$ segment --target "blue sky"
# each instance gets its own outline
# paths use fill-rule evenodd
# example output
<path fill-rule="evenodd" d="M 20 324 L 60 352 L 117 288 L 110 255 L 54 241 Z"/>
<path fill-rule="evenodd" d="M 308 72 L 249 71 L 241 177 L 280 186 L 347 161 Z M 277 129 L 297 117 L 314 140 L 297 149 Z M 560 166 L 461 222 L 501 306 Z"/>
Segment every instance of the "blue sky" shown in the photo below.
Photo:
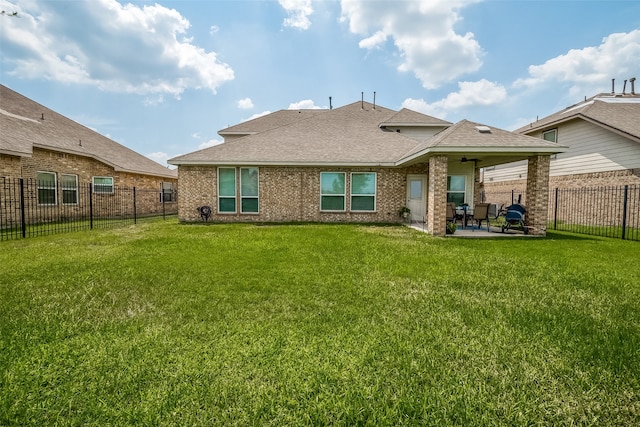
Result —
<path fill-rule="evenodd" d="M 624 79 L 640 76 L 640 1 L 356 0 L 187 0 L 175 1 L 57 0 L 0 0 L 0 83 L 159 162 L 221 142 L 218 130 L 263 114 L 287 108 L 328 108 L 330 95 L 334 108 L 364 99 L 371 102 L 375 91 L 377 104 L 396 110 L 406 107 L 453 122 L 466 119 L 511 130 L 598 93 L 611 91 L 611 79 L 616 79 L 616 92 L 621 92 Z"/>

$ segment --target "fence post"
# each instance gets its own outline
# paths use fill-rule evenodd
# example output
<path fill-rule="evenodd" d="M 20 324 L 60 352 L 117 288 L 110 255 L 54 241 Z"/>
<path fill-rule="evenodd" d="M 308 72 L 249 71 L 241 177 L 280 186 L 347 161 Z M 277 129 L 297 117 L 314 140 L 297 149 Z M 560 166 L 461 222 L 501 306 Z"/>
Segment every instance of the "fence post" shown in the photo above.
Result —
<path fill-rule="evenodd" d="M 511 192 L 511 203 L 513 206 L 514 202 L 514 198 L 515 190 L 512 189 Z"/>
<path fill-rule="evenodd" d="M 26 224 L 25 205 L 24 184 L 24 180 L 23 178 L 19 178 L 20 194 L 20 200 L 21 222 L 21 232 L 22 238 L 26 238 Z"/>
<path fill-rule="evenodd" d="M 89 210 L 90 228 L 92 231 L 93 227 L 93 187 L 92 183 L 89 183 Z"/>
<path fill-rule="evenodd" d="M 133 190 L 133 208 L 134 224 L 137 224 L 137 219 L 136 200 L 136 188 L 134 185 Z"/>
<path fill-rule="evenodd" d="M 557 187 L 555 189 L 555 193 L 554 212 L 554 230 L 557 230 L 557 224 L 558 204 L 558 195 L 559 191 Z"/>
<path fill-rule="evenodd" d="M 162 208 L 163 220 L 166 220 L 165 205 L 165 197 L 164 188 L 161 188 L 161 194 Z"/>
<path fill-rule="evenodd" d="M 625 185 L 624 188 L 623 204 L 622 229 L 622 239 L 624 240 L 626 236 L 626 221 L 627 217 L 628 197 L 628 185 Z"/>

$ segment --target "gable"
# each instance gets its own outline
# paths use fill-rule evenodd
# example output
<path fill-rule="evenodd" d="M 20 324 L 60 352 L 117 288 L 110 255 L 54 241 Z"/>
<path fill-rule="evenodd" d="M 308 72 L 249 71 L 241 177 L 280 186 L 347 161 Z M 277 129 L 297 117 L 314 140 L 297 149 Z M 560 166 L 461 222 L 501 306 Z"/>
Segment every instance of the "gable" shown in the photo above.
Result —
<path fill-rule="evenodd" d="M 34 147 L 93 158 L 110 166 L 118 171 L 172 178 L 177 178 L 177 172 L 166 168 L 154 161 L 82 125 L 19 94 L 0 84 L 0 153 L 22 156 L 30 156 Z"/>

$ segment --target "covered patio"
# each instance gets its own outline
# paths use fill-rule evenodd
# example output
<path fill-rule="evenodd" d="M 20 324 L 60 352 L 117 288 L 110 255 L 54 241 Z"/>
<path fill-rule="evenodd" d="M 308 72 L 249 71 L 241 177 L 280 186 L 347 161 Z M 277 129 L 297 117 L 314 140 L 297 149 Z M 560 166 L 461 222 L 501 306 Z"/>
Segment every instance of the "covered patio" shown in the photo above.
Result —
<path fill-rule="evenodd" d="M 434 136 L 417 147 L 401 161 L 402 165 L 424 162 L 428 164 L 427 189 L 426 206 L 423 207 L 424 215 L 413 216 L 412 221 L 424 222 L 425 231 L 437 236 L 446 235 L 447 217 L 447 203 L 452 202 L 458 205 L 466 204 L 471 212 L 476 204 L 481 202 L 482 183 L 480 169 L 511 162 L 526 160 L 528 165 L 527 171 L 526 198 L 527 203 L 526 222 L 529 235 L 545 235 L 548 212 L 548 194 L 550 159 L 551 155 L 566 151 L 566 147 L 540 139 L 518 134 L 464 120 Z M 463 235 L 460 229 L 455 234 Z M 408 199 L 412 198 L 408 191 Z"/>

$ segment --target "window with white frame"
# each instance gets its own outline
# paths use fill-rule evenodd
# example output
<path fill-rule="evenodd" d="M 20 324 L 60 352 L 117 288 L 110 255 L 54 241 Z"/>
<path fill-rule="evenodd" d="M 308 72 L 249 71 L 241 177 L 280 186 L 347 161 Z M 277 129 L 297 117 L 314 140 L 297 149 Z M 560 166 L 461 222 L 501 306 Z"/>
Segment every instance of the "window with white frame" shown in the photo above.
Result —
<path fill-rule="evenodd" d="M 376 195 L 377 177 L 375 172 L 353 172 L 351 175 L 351 202 L 350 207 L 351 211 L 358 211 L 371 212 L 376 210 Z"/>
<path fill-rule="evenodd" d="M 67 174 L 61 174 L 61 182 L 62 192 L 63 204 L 78 204 L 78 179 L 77 175 Z"/>
<path fill-rule="evenodd" d="M 236 213 L 236 169 L 234 168 L 220 167 L 222 168 L 218 168 L 218 213 Z"/>
<path fill-rule="evenodd" d="M 92 178 L 93 188 L 94 193 L 106 194 L 110 194 L 114 193 L 114 184 L 113 177 L 102 177 L 96 176 Z"/>
<path fill-rule="evenodd" d="M 57 205 L 57 185 L 56 174 L 53 172 L 38 172 L 37 175 L 38 200 L 38 204 L 43 205 Z"/>
<path fill-rule="evenodd" d="M 160 201 L 163 203 L 167 203 L 174 202 L 174 183 L 170 182 L 162 182 L 161 185 L 161 190 Z"/>
<path fill-rule="evenodd" d="M 466 185 L 466 177 L 462 175 L 452 175 L 447 177 L 447 202 L 453 202 L 457 205 L 461 205 L 465 203 Z"/>
<path fill-rule="evenodd" d="M 542 137 L 545 141 L 554 142 L 552 143 L 557 143 L 557 129 L 553 129 L 543 132 Z"/>
<path fill-rule="evenodd" d="M 320 172 L 320 190 L 321 194 L 320 211 L 345 211 L 346 188 L 345 184 L 346 176 L 345 172 Z"/>
<path fill-rule="evenodd" d="M 241 213 L 259 213 L 259 171 L 257 167 L 242 167 L 240 170 L 240 201 Z"/>

